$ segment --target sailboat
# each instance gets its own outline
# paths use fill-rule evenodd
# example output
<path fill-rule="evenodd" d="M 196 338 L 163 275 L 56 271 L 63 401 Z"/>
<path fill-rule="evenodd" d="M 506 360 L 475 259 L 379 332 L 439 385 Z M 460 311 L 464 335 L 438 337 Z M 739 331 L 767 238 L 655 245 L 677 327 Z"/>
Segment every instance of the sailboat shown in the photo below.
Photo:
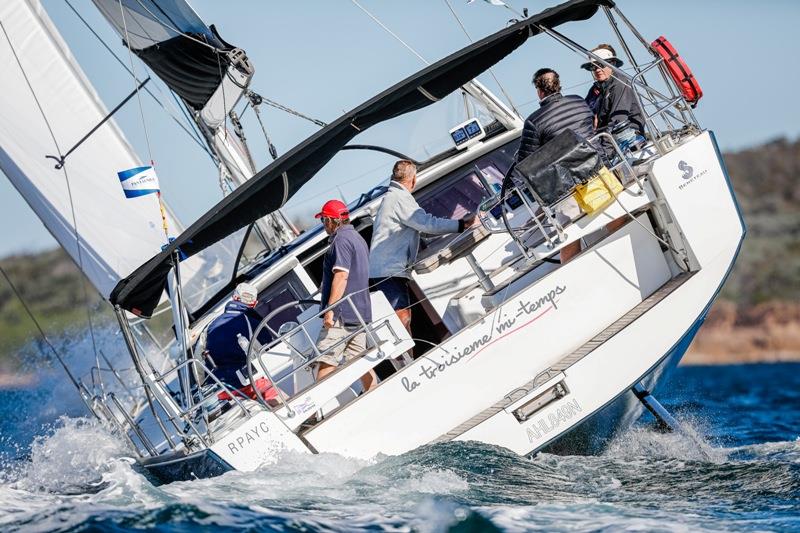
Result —
<path fill-rule="evenodd" d="M 647 41 L 611 0 L 572 0 L 516 22 L 424 68 L 344 114 L 249 178 L 161 250 L 121 279 L 109 294 L 155 423 L 115 418 L 144 468 L 163 482 L 253 470 L 287 450 L 368 458 L 380 454 L 397 454 L 431 443 L 470 439 L 501 446 L 523 455 L 539 452 L 595 453 L 648 410 L 667 428 L 677 424 L 653 395 L 687 350 L 733 265 L 746 230 L 712 131 L 702 128 L 692 111 L 700 96 L 681 74 L 676 53 L 661 54 L 654 42 Z M 415 323 L 406 331 L 381 291 L 371 292 L 372 321 L 361 320 L 358 329 L 370 340 L 365 352 L 321 380 L 315 377 L 316 362 L 322 355 L 315 343 L 325 309 L 316 299 L 328 239 L 316 228 L 248 262 L 240 260 L 245 241 L 262 218 L 276 212 L 342 150 L 396 151 L 351 142 L 370 128 L 436 106 L 453 94 L 462 95 L 474 113 L 446 131 L 452 145 L 419 161 L 417 202 L 433 214 L 455 217 L 468 211 L 479 212 L 481 224 L 455 237 L 432 239 L 413 266 L 412 288 Z M 513 163 L 523 125 L 521 117 L 475 79 L 532 38 L 554 40 L 581 58 L 611 68 L 615 77 L 630 86 L 645 117 L 645 138 L 635 146 L 613 132 L 601 132 L 587 141 L 564 136 L 555 148 L 537 153 L 531 173 L 520 172 Z M 212 362 L 203 356 L 202 337 L 241 280 L 257 287 L 261 322 L 251 339 L 264 329 L 271 335 L 267 344 L 249 343 L 239 377 L 243 389 L 267 381 L 275 397 L 247 396 L 216 379 Z M 148 364 L 131 325 L 148 321 L 167 298 L 170 302 L 178 347 L 173 365 L 163 370 Z M 604 14 L 633 71 L 623 71 L 559 31 L 561 25 L 586 20 Z M 208 262 L 220 252 L 218 244 L 232 237 L 241 244 L 228 258 L 216 291 L 199 302 L 182 297 L 188 275 L 203 278 L 190 261 Z M 386 187 L 375 187 L 348 206 L 354 226 L 368 240 Z M 608 200 L 566 217 L 558 209 L 589 179 L 602 181 Z M 392 369 L 372 391 L 359 390 L 358 378 L 381 364 Z M 555 170 L 574 181 L 555 192 L 535 176 Z M 579 240 L 583 251 L 568 262 L 557 261 L 561 250 Z M 581 179 L 575 155 L 596 173 Z M 585 147 L 609 147 L 606 156 Z"/>

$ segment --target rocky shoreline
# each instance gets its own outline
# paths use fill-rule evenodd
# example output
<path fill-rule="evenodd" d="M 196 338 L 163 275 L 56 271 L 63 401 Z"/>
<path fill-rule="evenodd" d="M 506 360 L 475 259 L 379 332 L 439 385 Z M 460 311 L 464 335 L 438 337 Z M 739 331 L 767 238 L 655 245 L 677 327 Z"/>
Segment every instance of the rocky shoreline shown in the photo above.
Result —
<path fill-rule="evenodd" d="M 746 307 L 727 300 L 719 300 L 712 308 L 705 322 L 681 363 L 697 365 L 800 361 L 800 303 L 780 301 L 773 301 Z"/>

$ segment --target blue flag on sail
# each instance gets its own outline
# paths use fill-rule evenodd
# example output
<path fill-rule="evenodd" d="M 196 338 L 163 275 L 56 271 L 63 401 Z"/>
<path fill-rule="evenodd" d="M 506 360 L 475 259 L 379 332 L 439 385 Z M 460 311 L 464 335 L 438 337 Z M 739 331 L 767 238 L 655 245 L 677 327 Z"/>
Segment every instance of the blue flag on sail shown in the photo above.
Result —
<path fill-rule="evenodd" d="M 117 172 L 126 198 L 133 198 L 159 192 L 160 190 L 158 179 L 155 170 L 152 166 L 144 166 Z"/>

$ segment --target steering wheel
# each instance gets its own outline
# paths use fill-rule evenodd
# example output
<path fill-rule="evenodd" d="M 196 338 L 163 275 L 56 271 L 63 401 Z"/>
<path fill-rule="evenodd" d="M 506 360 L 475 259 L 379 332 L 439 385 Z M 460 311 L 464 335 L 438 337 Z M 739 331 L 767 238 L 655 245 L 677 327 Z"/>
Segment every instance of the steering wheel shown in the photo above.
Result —
<path fill-rule="evenodd" d="M 514 231 L 511 227 L 507 217 L 506 203 L 505 200 L 509 185 L 513 183 L 513 175 L 516 170 L 516 162 L 511 165 L 506 173 L 505 173 L 501 187 L 500 195 L 501 201 L 500 205 L 501 209 L 501 216 L 504 226 L 512 239 L 516 239 Z M 542 261 L 555 264 L 561 264 L 560 260 L 549 258 L 542 258 Z M 519 198 L 521 202 L 525 201 L 521 198 Z M 521 192 L 518 194 L 525 194 Z M 524 224 L 527 226 L 528 222 Z"/>
<path fill-rule="evenodd" d="M 255 340 L 265 327 L 273 337 L 273 343 L 281 336 L 269 326 L 268 322 L 279 313 L 293 307 L 299 307 L 309 305 L 320 305 L 320 301 L 311 299 L 303 299 L 290 302 L 280 306 L 273 310 L 263 318 L 254 331 L 250 340 L 246 357 L 246 365 L 248 380 L 255 390 L 252 359 L 254 352 Z M 256 400 L 269 410 L 269 406 L 258 391 L 256 391 Z M 274 382 L 268 372 L 267 373 L 271 386 L 275 388 L 279 395 L 283 396 L 283 394 Z M 291 345 L 290 348 L 294 349 Z"/>

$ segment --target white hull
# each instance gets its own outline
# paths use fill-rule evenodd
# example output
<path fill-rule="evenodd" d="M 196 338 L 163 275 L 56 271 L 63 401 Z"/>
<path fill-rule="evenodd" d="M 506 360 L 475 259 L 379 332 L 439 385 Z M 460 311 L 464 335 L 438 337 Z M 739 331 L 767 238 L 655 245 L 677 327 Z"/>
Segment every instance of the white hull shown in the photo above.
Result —
<path fill-rule="evenodd" d="M 274 438 L 239 440 L 234 454 L 230 444 L 242 435 L 225 437 L 210 448 L 234 469 L 253 470 L 265 460 L 264 450 L 279 445 L 365 458 L 382 454 L 400 454 L 427 443 L 451 440 L 475 440 L 508 448 L 522 455 L 550 446 L 554 449 L 589 452 L 601 447 L 614 432 L 633 423 L 642 411 L 629 389 L 638 382 L 652 390 L 668 369 L 678 364 L 732 266 L 744 235 L 744 227 L 711 134 L 704 133 L 655 162 L 652 183 L 668 201 L 671 213 L 698 266 L 691 273 L 674 276 L 655 240 L 648 238 L 646 217 L 639 218 L 643 225 L 632 222 L 577 259 L 539 279 L 493 311 L 385 381 L 378 389 L 362 396 L 302 434 L 300 439 L 278 437 L 280 420 L 270 413 Z M 566 394 L 545 404 L 522 421 L 513 413 L 558 384 Z M 686 179 L 677 164 L 687 160 L 696 171 Z M 565 446 L 570 439 L 576 446 Z"/>

